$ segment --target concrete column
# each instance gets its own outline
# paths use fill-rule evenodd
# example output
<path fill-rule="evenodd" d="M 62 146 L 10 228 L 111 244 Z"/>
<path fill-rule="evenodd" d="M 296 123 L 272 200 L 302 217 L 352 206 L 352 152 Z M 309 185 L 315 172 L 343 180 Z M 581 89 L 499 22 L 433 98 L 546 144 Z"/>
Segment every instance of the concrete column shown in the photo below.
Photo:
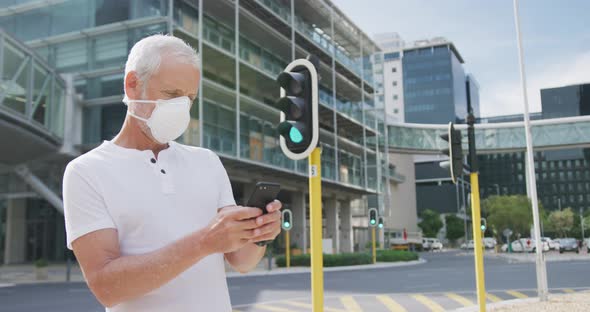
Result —
<path fill-rule="evenodd" d="M 306 205 L 306 194 L 303 192 L 293 192 L 292 196 L 292 200 L 291 207 L 293 215 L 293 227 L 291 231 L 291 242 L 297 244 L 298 247 L 302 249 L 303 253 L 307 253 L 307 245 L 308 247 L 307 238 L 307 228 Z"/>
<path fill-rule="evenodd" d="M 333 253 L 339 253 L 340 249 L 340 237 L 339 220 L 338 205 L 337 200 L 333 198 L 325 199 L 325 205 L 324 209 L 327 213 L 326 218 L 326 222 L 327 238 L 332 238 L 332 243 Z"/>
<path fill-rule="evenodd" d="M 351 204 L 349 200 L 338 200 L 340 211 L 340 252 L 353 252 L 353 240 L 352 217 Z"/>
<path fill-rule="evenodd" d="M 5 237 L 4 264 L 21 263 L 25 261 L 26 231 L 26 199 L 12 199 L 7 201 L 6 235 Z"/>

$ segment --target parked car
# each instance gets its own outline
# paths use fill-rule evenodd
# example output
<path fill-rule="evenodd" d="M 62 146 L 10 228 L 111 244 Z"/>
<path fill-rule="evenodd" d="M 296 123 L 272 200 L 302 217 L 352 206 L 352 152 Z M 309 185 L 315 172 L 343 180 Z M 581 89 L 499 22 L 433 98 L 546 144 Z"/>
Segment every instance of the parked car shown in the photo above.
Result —
<path fill-rule="evenodd" d="M 466 243 L 464 243 L 461 245 L 461 249 L 474 249 L 474 242 L 475 241 L 471 240 Z"/>
<path fill-rule="evenodd" d="M 439 250 L 440 252 L 443 248 L 443 244 L 437 239 L 429 239 L 430 249 L 434 251 L 435 250 Z"/>
<path fill-rule="evenodd" d="M 494 249 L 497 244 L 497 240 L 494 238 L 490 237 L 486 237 L 484 238 L 483 239 L 483 244 L 486 249 Z"/>
<path fill-rule="evenodd" d="M 552 240 L 551 238 L 547 237 L 542 237 L 542 241 L 547 243 L 549 247 L 550 250 L 559 250 L 559 242 L 556 240 Z"/>
<path fill-rule="evenodd" d="M 423 249 L 428 250 L 442 250 L 443 248 L 443 246 L 439 239 L 433 238 L 423 238 L 423 244 L 422 242 L 423 248 Z"/>
<path fill-rule="evenodd" d="M 536 252 L 536 243 L 534 239 L 528 238 L 521 238 L 521 239 L 511 242 L 511 247 L 513 252 Z M 542 242 L 543 252 L 549 251 L 549 246 L 547 242 Z"/>
<path fill-rule="evenodd" d="M 559 251 L 560 253 L 567 252 L 567 251 L 579 253 L 580 249 L 577 240 L 574 238 L 561 238 L 563 239 L 559 239 L 559 246 L 560 244 Z"/>

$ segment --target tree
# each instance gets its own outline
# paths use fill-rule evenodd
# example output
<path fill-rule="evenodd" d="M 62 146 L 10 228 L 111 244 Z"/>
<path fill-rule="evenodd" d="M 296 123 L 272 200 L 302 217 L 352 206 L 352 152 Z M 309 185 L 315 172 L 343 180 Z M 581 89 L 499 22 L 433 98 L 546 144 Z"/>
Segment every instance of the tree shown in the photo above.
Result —
<path fill-rule="evenodd" d="M 533 221 L 531 204 L 529 199 L 524 195 L 512 195 L 510 196 L 490 196 L 482 202 L 482 211 L 485 215 L 488 223 L 488 228 L 492 228 L 496 230 L 497 235 L 501 235 L 505 228 L 512 229 L 514 235 L 529 236 L 529 232 Z M 544 215 L 544 211 L 540 202 L 539 209 L 540 215 Z"/>
<path fill-rule="evenodd" d="M 420 215 L 422 221 L 418 225 L 422 230 L 425 237 L 436 237 L 438 233 L 443 226 L 443 223 L 440 218 L 440 214 L 437 212 L 429 209 L 423 211 Z"/>
<path fill-rule="evenodd" d="M 454 242 L 458 239 L 465 236 L 464 229 L 464 221 L 455 215 L 448 215 L 445 217 L 446 227 L 446 236 L 450 241 Z"/>
<path fill-rule="evenodd" d="M 549 214 L 549 224 L 551 229 L 555 232 L 561 237 L 566 237 L 571 230 L 574 226 L 574 213 L 571 208 L 567 208 L 560 211 L 559 210 L 553 211 Z"/>

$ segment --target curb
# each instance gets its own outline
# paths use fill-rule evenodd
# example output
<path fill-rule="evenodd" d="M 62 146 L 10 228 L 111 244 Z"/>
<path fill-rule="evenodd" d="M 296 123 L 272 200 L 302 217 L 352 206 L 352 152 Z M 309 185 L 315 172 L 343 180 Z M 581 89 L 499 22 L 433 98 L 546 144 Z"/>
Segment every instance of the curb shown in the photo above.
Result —
<path fill-rule="evenodd" d="M 418 260 L 404 262 L 382 263 L 363 265 L 332 267 L 324 268 L 323 272 L 339 272 L 344 271 L 367 270 L 388 268 L 410 266 L 422 264 L 428 262 L 424 259 L 421 258 Z M 226 278 L 253 277 L 260 276 L 279 275 L 302 274 L 311 272 L 310 267 L 296 267 L 291 269 L 280 269 L 268 271 L 257 271 L 244 274 L 237 272 L 226 272 Z"/>
<path fill-rule="evenodd" d="M 539 298 L 528 298 L 524 299 L 518 299 L 508 300 L 490 304 L 486 304 L 486 309 L 493 309 L 511 305 L 518 304 L 527 304 L 539 302 Z M 479 307 L 477 306 L 470 306 L 472 307 L 467 307 L 454 310 L 450 311 L 457 312 L 475 312 L 479 311 Z"/>
<path fill-rule="evenodd" d="M 0 283 L 0 288 L 12 287 L 16 285 L 15 284 L 9 283 Z"/>

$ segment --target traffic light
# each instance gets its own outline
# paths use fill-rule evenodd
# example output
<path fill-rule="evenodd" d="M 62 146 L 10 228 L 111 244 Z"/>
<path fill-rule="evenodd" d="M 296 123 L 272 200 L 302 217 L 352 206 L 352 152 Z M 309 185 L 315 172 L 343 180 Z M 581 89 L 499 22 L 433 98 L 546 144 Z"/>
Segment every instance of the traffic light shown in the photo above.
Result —
<path fill-rule="evenodd" d="M 381 230 L 384 226 L 383 217 L 379 217 L 378 220 L 378 226 Z"/>
<path fill-rule="evenodd" d="M 481 224 L 480 229 L 481 227 L 482 232 L 486 232 L 485 231 L 487 228 L 487 222 L 485 218 L 481 218 Z"/>
<path fill-rule="evenodd" d="M 288 231 L 292 228 L 293 224 L 292 223 L 292 212 L 288 209 L 286 209 L 282 211 L 282 229 Z"/>
<path fill-rule="evenodd" d="M 378 218 L 377 209 L 375 208 L 370 208 L 369 211 L 369 226 L 372 227 L 376 227 L 377 225 L 378 220 L 376 219 Z"/>
<path fill-rule="evenodd" d="M 277 129 L 280 135 L 280 146 L 285 155 L 291 159 L 296 160 L 302 159 L 309 156 L 318 143 L 319 134 L 318 115 L 318 77 L 316 68 L 308 59 L 297 59 L 289 64 L 282 73 L 278 74 L 277 81 L 280 86 L 280 98 L 277 102 L 277 105 L 281 111 L 280 116 L 280 122 Z"/>
<path fill-rule="evenodd" d="M 450 173 L 453 183 L 457 183 L 457 178 L 462 174 L 463 170 L 463 154 L 462 152 L 461 133 L 459 130 L 455 130 L 452 122 L 450 122 L 448 128 L 448 133 L 440 135 L 441 139 L 448 142 L 448 147 L 440 151 L 442 153 L 449 156 L 450 163 L 449 165 L 450 169 Z"/>

